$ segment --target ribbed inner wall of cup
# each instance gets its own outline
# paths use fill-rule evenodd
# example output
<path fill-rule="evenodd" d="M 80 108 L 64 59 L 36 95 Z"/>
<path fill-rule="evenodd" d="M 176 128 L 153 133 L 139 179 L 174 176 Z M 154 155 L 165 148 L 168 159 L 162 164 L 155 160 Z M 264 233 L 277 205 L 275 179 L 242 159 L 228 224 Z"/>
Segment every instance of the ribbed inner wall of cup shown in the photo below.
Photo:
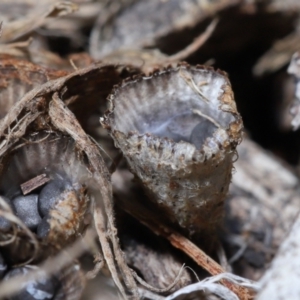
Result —
<path fill-rule="evenodd" d="M 34 141 L 29 142 L 9 154 L 2 160 L 3 166 L 0 176 L 0 196 L 12 210 L 15 215 L 32 231 L 42 238 L 46 237 L 50 230 L 50 226 L 54 226 L 61 229 L 63 233 L 69 236 L 73 234 L 73 230 L 77 230 L 80 225 L 82 213 L 85 209 L 85 193 L 88 182 L 89 175 L 81 156 L 76 149 L 75 143 L 72 139 L 61 136 L 48 134 L 35 136 Z M 10 224 L 0 216 L 0 232 L 9 230 Z M 72 230 L 68 230 L 71 223 L 72 225 Z M 46 181 L 39 180 L 44 177 Z M 30 137 L 24 140 L 29 141 Z"/>
<path fill-rule="evenodd" d="M 214 132 L 219 128 L 227 129 L 234 118 L 230 113 L 224 112 L 220 109 L 221 103 L 219 99 L 223 92 L 222 87 L 227 83 L 223 76 L 215 72 L 204 70 L 194 70 L 190 71 L 183 69 L 180 71 L 169 73 L 165 73 L 159 76 L 144 80 L 133 84 L 129 84 L 121 89 L 115 99 L 114 122 L 115 129 L 125 133 L 133 132 L 137 132 L 141 134 L 150 133 L 156 136 L 170 138 L 176 142 L 185 141 L 194 144 L 198 149 L 202 146 L 207 137 L 212 137 Z"/>
<path fill-rule="evenodd" d="M 10 198 L 20 195 L 21 193 L 20 185 L 33 178 L 44 173 L 50 180 L 63 180 L 70 184 L 77 183 L 82 183 L 85 177 L 87 178 L 87 171 L 77 156 L 74 150 L 74 141 L 68 138 L 60 137 L 54 135 L 44 140 L 40 137 L 41 142 L 34 142 L 19 148 L 6 160 L 5 159 L 4 167 L 0 175 L 0 194 Z"/>

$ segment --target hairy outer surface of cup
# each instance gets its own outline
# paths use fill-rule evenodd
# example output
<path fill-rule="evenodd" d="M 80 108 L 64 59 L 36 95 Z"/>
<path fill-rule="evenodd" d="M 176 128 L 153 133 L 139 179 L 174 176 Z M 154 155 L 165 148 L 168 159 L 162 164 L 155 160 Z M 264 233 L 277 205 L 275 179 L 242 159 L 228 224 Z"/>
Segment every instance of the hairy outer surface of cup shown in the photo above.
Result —
<path fill-rule="evenodd" d="M 148 77 L 138 77 L 125 81 L 114 90 L 110 96 L 110 107 L 102 122 L 103 126 L 107 128 L 114 139 L 116 146 L 121 149 L 132 171 L 140 180 L 152 201 L 165 211 L 168 219 L 186 229 L 193 234 L 213 229 L 222 217 L 224 200 L 227 193 L 231 177 L 233 160 L 236 146 L 240 142 L 242 133 L 242 120 L 237 111 L 230 83 L 225 73 L 201 66 L 191 67 L 184 63 L 175 68 L 170 68 L 159 71 Z"/>

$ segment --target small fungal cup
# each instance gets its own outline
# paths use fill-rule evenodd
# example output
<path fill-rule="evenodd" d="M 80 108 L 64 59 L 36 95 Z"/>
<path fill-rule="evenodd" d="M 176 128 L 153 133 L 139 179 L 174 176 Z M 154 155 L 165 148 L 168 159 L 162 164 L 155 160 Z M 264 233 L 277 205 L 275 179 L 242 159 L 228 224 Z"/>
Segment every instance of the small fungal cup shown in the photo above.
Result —
<path fill-rule="evenodd" d="M 132 172 L 137 176 L 147 192 L 151 200 L 164 210 L 169 220 L 188 230 L 191 235 L 214 229 L 222 217 L 224 200 L 227 193 L 231 177 L 233 162 L 236 152 L 236 147 L 241 140 L 242 134 L 242 120 L 237 110 L 229 79 L 225 73 L 202 66 L 190 66 L 183 64 L 176 67 L 159 70 L 147 77 L 141 76 L 125 81 L 114 89 L 109 98 L 109 109 L 101 122 L 114 139 L 116 146 L 120 148 L 124 155 Z"/>

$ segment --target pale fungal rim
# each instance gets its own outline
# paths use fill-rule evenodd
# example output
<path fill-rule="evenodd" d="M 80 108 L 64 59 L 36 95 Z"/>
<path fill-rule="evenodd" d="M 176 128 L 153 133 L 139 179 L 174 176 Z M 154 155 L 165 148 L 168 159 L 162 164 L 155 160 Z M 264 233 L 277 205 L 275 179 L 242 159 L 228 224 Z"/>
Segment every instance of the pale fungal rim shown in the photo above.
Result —
<path fill-rule="evenodd" d="M 206 66 L 196 65 L 198 66 L 191 66 L 185 63 L 181 63 L 176 67 L 169 67 L 161 70 L 157 70 L 152 74 L 148 76 L 142 75 L 135 76 L 124 81 L 116 86 L 108 98 L 109 102 L 109 109 L 101 120 L 102 125 L 116 138 L 116 146 L 122 149 L 122 145 L 119 145 L 117 141 L 120 136 L 128 140 L 145 140 L 149 147 L 160 148 L 166 147 L 175 150 L 184 146 L 188 152 L 192 152 L 193 159 L 202 160 L 218 154 L 221 150 L 234 149 L 241 142 L 242 134 L 242 120 L 236 108 L 230 83 L 226 73 Z M 120 100 L 124 100 L 125 96 L 122 98 L 122 93 L 128 93 L 129 101 L 133 101 L 129 90 L 140 89 L 139 84 L 162 76 L 169 76 L 173 73 L 183 72 L 198 73 L 204 76 L 209 73 L 211 80 L 217 79 L 223 81 L 219 86 L 219 90 L 210 92 L 215 96 L 212 110 L 215 111 L 216 116 L 210 116 L 206 114 L 205 118 L 212 120 L 214 125 L 218 127 L 199 149 L 191 143 L 183 140 L 179 141 L 175 141 L 169 138 L 163 138 L 145 130 L 139 130 L 138 126 L 131 125 L 126 128 L 126 122 L 132 122 L 132 114 L 124 121 L 117 125 L 120 118 L 125 118 L 126 111 L 117 121 L 116 110 L 120 104 Z M 200 116 L 202 111 L 196 108 L 192 108 L 193 113 L 199 113 Z M 121 109 L 119 109 L 119 114 L 127 108 L 125 103 Z M 208 102 L 205 96 L 199 91 L 200 96 L 203 96 L 203 102 Z M 195 97 L 196 93 L 191 93 L 186 97 Z M 196 85 L 192 82 L 186 82 L 187 85 Z M 209 151 L 209 157 L 202 154 Z M 161 89 L 157 87 L 157 92 L 160 93 Z M 143 94 L 137 90 L 136 94 Z M 127 130 L 131 126 L 134 130 Z M 218 116 L 221 116 L 221 121 L 218 120 Z"/>

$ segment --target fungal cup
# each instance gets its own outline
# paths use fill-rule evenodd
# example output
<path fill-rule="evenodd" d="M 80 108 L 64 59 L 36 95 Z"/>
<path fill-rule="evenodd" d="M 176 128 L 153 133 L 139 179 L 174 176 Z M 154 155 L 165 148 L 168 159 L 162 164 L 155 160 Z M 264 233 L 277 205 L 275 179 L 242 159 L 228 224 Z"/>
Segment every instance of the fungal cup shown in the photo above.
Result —
<path fill-rule="evenodd" d="M 213 229 L 220 220 L 223 212 L 223 205 L 230 181 L 235 148 L 241 139 L 242 123 L 241 118 L 236 108 L 230 83 L 225 73 L 201 66 L 193 67 L 183 64 L 177 67 L 160 70 L 147 77 L 140 76 L 126 81 L 116 87 L 109 98 L 110 103 L 109 110 L 101 121 L 104 127 L 108 129 L 116 144 L 122 151 L 133 173 L 138 177 L 148 194 L 150 199 L 166 212 L 167 217 L 173 222 L 188 230 L 190 234 L 194 234 Z"/>
<path fill-rule="evenodd" d="M 87 187 L 90 175 L 84 162 L 84 156 L 76 147 L 74 140 L 57 132 L 40 132 L 24 137 L 25 142 L 20 144 L 3 156 L 1 162 L 0 179 L 0 189 L 2 197 L 11 203 L 12 210 L 21 221 L 39 237 L 57 246 L 61 247 L 81 234 L 85 226 L 85 219 L 88 214 L 89 198 L 87 191 Z M 7 224 L 4 222 L 3 228 L 7 230 Z"/>

